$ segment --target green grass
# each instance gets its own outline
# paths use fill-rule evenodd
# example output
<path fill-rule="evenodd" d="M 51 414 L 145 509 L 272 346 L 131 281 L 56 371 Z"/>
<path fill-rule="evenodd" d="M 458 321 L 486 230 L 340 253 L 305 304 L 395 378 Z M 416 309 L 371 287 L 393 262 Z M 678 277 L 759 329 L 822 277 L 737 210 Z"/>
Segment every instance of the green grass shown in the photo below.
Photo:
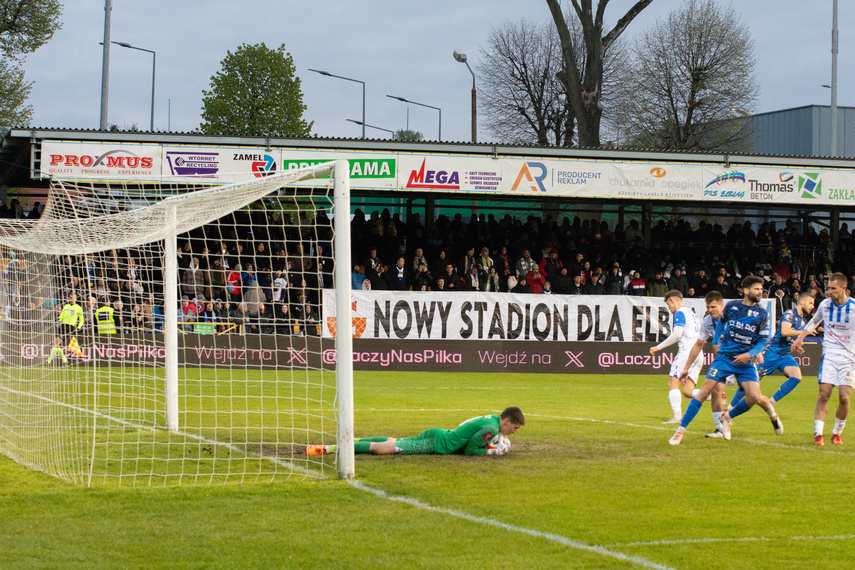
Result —
<path fill-rule="evenodd" d="M 427 427 L 451 427 L 472 416 L 519 404 L 528 422 L 513 439 L 513 450 L 503 458 L 358 456 L 357 479 L 369 487 L 445 510 L 432 511 L 380 497 L 335 480 L 160 488 L 81 488 L 24 468 L 0 457 L 0 567 L 320 567 L 327 568 L 513 566 L 529 568 L 568 568 L 639 567 L 633 563 L 552 540 L 452 516 L 454 511 L 552 535 L 675 568 L 766 568 L 851 567 L 855 549 L 855 523 L 849 513 L 855 464 L 855 435 L 845 431 L 843 448 L 812 446 L 812 418 L 816 392 L 815 379 L 807 379 L 778 407 L 786 432 L 776 437 L 764 412 L 754 409 L 734 422 L 734 441 L 706 440 L 702 435 L 713 428 L 708 405 L 699 414 L 679 447 L 666 443 L 673 430 L 660 424 L 669 414 L 664 376 L 529 375 L 357 373 L 355 395 L 357 435 L 411 436 Z M 764 392 L 771 394 L 782 380 L 774 376 L 763 381 Z"/>

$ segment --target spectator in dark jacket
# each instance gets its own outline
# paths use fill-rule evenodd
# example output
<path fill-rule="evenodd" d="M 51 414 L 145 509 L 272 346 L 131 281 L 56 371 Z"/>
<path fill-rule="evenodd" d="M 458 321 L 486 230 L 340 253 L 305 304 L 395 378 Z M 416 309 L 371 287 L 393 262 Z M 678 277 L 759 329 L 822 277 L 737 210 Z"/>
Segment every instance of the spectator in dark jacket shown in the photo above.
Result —
<path fill-rule="evenodd" d="M 526 277 L 520 277 L 520 278 L 517 284 L 512 290 L 511 292 L 516 293 L 532 293 L 532 289 L 527 283 Z"/>
<path fill-rule="evenodd" d="M 567 267 L 562 267 L 558 275 L 551 279 L 550 281 L 552 285 L 552 290 L 554 294 L 568 294 L 573 281 L 569 275 Z"/>
<path fill-rule="evenodd" d="M 605 285 L 607 295 L 620 295 L 624 294 L 623 281 L 624 283 L 624 277 L 618 264 L 615 264 L 608 275 Z"/>
<path fill-rule="evenodd" d="M 606 295 L 606 289 L 599 274 L 595 273 L 591 275 L 590 281 L 586 287 L 586 291 L 588 295 Z"/>
<path fill-rule="evenodd" d="M 669 281 L 669 286 L 671 290 L 676 290 L 683 294 L 684 297 L 689 295 L 689 283 L 682 269 L 680 268 L 675 268 Z"/>
<path fill-rule="evenodd" d="M 406 291 L 410 290 L 410 273 L 406 265 L 404 257 L 398 257 L 395 266 L 388 269 L 385 273 L 386 280 L 389 290 L 398 291 Z"/>
<path fill-rule="evenodd" d="M 581 275 L 573 275 L 573 282 L 569 290 L 569 295 L 583 295 L 587 294 L 586 290 L 586 286 L 582 284 Z"/>

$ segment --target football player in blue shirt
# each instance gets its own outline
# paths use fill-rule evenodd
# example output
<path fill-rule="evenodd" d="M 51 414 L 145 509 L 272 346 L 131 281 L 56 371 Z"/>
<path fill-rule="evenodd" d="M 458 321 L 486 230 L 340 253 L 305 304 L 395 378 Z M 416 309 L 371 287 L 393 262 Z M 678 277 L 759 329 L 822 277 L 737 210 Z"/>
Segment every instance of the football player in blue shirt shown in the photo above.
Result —
<path fill-rule="evenodd" d="M 787 379 L 779 388 L 773 397 L 769 399 L 770 405 L 778 402 L 795 388 L 801 381 L 802 377 L 799 364 L 791 354 L 793 343 L 805 327 L 814 309 L 814 297 L 807 293 L 802 293 L 798 298 L 796 306 L 784 312 L 781 318 L 776 334 L 769 342 L 763 354 L 763 363 L 758 365 L 758 374 L 761 379 L 780 370 Z M 734 408 L 744 396 L 744 392 L 741 388 L 736 394 L 731 404 Z"/>
<path fill-rule="evenodd" d="M 717 384 L 726 383 L 728 376 L 735 375 L 737 382 L 743 385 L 747 397 L 729 413 L 725 414 L 720 426 L 725 439 L 730 439 L 728 420 L 745 412 L 763 397 L 759 388 L 759 378 L 753 360 L 764 350 L 769 334 L 769 319 L 767 311 L 759 305 L 762 295 L 764 281 L 761 277 L 749 276 L 742 281 L 744 296 L 743 301 L 732 301 L 727 303 L 716 327 L 716 332 L 720 339 L 719 349 L 714 360 L 707 373 L 705 382 L 700 392 L 692 399 L 684 415 L 680 426 L 669 441 L 670 445 L 679 445 L 687 427 L 697 414 L 706 398 L 713 392 Z M 682 381 L 687 374 L 684 370 L 679 377 Z M 772 421 L 779 421 L 776 414 Z"/>

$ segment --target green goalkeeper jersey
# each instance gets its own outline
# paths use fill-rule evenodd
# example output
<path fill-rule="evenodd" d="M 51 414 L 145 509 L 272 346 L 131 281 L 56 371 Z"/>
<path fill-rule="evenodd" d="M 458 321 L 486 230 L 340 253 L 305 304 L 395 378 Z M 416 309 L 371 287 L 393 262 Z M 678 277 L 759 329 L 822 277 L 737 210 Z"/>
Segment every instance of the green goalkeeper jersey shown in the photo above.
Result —
<path fill-rule="evenodd" d="M 500 419 L 499 415 L 485 415 L 466 420 L 457 427 L 451 430 L 439 430 L 435 435 L 435 453 L 443 454 L 486 455 L 486 446 L 499 432 Z"/>

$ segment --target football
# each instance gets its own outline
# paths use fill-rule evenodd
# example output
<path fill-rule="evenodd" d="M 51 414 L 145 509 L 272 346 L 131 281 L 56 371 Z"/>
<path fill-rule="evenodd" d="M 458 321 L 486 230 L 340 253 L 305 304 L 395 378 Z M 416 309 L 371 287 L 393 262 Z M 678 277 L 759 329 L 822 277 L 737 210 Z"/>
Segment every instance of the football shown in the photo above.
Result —
<path fill-rule="evenodd" d="M 502 434 L 498 434 L 487 444 L 487 449 L 496 449 L 498 455 L 503 455 L 509 451 L 511 446 L 509 438 Z"/>

